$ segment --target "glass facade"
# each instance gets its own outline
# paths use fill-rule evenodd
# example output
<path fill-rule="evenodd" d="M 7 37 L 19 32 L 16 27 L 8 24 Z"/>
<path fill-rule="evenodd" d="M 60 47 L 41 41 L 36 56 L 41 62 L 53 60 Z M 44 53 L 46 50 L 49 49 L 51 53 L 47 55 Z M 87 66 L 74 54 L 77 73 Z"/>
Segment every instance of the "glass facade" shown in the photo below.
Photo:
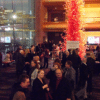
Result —
<path fill-rule="evenodd" d="M 35 35 L 35 0 L 0 0 L 0 51 L 3 52 L 7 52 L 8 50 L 11 51 L 15 51 L 20 44 L 21 46 L 22 44 L 23 48 L 28 48 L 33 44 L 35 44 L 35 39 L 34 41 Z"/>

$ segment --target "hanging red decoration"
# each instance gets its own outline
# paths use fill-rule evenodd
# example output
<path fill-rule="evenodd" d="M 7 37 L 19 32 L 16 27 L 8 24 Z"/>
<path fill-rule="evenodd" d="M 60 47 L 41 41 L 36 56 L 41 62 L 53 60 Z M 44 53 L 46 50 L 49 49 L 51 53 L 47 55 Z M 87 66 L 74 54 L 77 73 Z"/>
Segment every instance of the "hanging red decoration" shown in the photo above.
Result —
<path fill-rule="evenodd" d="M 69 2 L 66 2 L 65 8 L 67 5 L 68 9 L 68 10 L 66 14 L 68 14 L 65 16 L 68 16 L 68 30 L 64 33 L 68 34 L 64 36 L 66 37 L 63 37 L 65 44 L 66 45 L 68 39 L 68 41 L 79 41 L 79 47 L 80 53 L 80 57 L 83 58 L 85 50 L 84 46 L 85 42 L 85 34 L 84 34 L 82 30 L 81 32 L 82 26 L 82 22 L 83 24 L 81 17 L 82 17 L 82 13 L 81 9 L 83 5 L 83 1 L 81 0 L 68 0 L 70 1 L 66 0 Z M 65 47 L 66 50 L 66 46 Z"/>

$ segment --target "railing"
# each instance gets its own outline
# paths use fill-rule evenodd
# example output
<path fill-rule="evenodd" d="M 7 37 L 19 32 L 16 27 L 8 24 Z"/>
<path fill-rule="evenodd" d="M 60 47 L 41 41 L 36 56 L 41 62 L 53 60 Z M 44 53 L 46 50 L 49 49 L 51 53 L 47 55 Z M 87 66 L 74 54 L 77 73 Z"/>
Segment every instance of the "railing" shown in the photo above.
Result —
<path fill-rule="evenodd" d="M 67 27 L 67 22 L 44 22 L 43 27 L 44 30 L 65 30 Z"/>
<path fill-rule="evenodd" d="M 100 23 L 100 17 L 83 17 L 84 22 L 87 23 Z"/>

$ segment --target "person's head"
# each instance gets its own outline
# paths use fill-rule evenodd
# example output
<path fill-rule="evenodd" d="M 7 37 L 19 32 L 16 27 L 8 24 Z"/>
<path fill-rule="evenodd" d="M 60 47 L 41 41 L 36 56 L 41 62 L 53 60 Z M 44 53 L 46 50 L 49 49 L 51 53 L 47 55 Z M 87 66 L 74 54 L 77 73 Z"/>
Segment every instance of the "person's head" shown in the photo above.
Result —
<path fill-rule="evenodd" d="M 88 62 L 87 61 L 87 58 L 85 56 L 82 61 L 84 63 Z"/>
<path fill-rule="evenodd" d="M 61 60 L 58 58 L 54 60 L 54 63 L 56 63 L 56 62 L 60 64 L 61 64 Z"/>
<path fill-rule="evenodd" d="M 75 51 L 76 55 L 80 54 L 79 53 L 79 48 L 76 48 Z"/>
<path fill-rule="evenodd" d="M 72 65 L 72 62 L 70 61 L 66 61 L 65 66 L 65 67 L 69 69 Z"/>
<path fill-rule="evenodd" d="M 57 62 L 56 61 L 53 65 L 53 67 L 56 71 L 57 68 L 61 68 L 61 64 Z"/>
<path fill-rule="evenodd" d="M 51 43 L 51 41 L 48 42 Z"/>
<path fill-rule="evenodd" d="M 30 53 L 30 49 L 26 49 L 25 51 L 25 55 L 28 55 L 26 54 Z"/>
<path fill-rule="evenodd" d="M 25 53 L 25 51 L 24 50 L 20 50 L 20 52 L 23 56 Z"/>
<path fill-rule="evenodd" d="M 69 56 L 69 51 L 65 51 L 66 55 Z"/>
<path fill-rule="evenodd" d="M 33 60 L 31 62 L 31 67 L 35 67 L 35 68 L 39 69 L 38 66 L 38 65 L 37 61 Z"/>
<path fill-rule="evenodd" d="M 19 48 L 20 50 L 23 49 L 21 45 L 19 45 Z"/>
<path fill-rule="evenodd" d="M 31 47 L 31 52 L 34 52 L 35 46 L 33 44 Z"/>
<path fill-rule="evenodd" d="M 30 84 L 29 76 L 28 75 L 24 75 L 24 74 L 20 76 L 19 81 L 21 87 L 24 88 L 28 88 L 28 87 Z"/>
<path fill-rule="evenodd" d="M 93 50 L 93 46 L 90 45 L 89 48 L 90 52 L 91 51 Z"/>
<path fill-rule="evenodd" d="M 71 50 L 72 54 L 72 55 L 76 55 L 76 54 L 75 50 Z"/>
<path fill-rule="evenodd" d="M 44 71 L 45 70 L 41 69 L 39 70 L 38 71 L 38 78 L 43 79 L 44 77 Z"/>
<path fill-rule="evenodd" d="M 58 68 L 58 70 L 57 68 L 55 72 L 57 79 L 58 79 L 62 78 L 63 72 L 62 70 Z"/>
<path fill-rule="evenodd" d="M 39 56 L 35 56 L 34 55 L 33 60 L 38 61 L 39 61 Z"/>
<path fill-rule="evenodd" d="M 59 41 L 59 44 L 61 44 L 61 41 Z"/>
<path fill-rule="evenodd" d="M 10 54 L 8 52 L 6 55 L 7 58 L 10 58 Z"/>

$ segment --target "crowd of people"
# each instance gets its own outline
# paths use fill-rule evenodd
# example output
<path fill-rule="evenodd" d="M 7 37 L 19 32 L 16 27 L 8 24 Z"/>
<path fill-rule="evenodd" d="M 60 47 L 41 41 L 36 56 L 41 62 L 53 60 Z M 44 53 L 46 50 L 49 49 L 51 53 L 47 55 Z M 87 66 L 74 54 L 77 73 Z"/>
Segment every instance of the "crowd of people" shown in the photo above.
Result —
<path fill-rule="evenodd" d="M 95 65 L 95 59 L 92 57 L 87 53 L 85 57 L 84 57 L 82 61 L 79 55 L 79 50 L 78 48 L 74 50 L 71 52 L 64 50 L 66 51 L 62 51 L 62 49 L 60 41 L 58 45 L 54 45 L 51 41 L 49 43 L 45 42 L 46 43 L 35 45 L 37 46 L 32 45 L 30 49 L 26 49 L 24 50 L 21 45 L 16 51 L 11 54 L 11 52 L 8 52 L 9 55 L 7 55 L 6 59 L 10 58 L 9 62 L 13 62 L 15 59 L 16 68 L 17 84 L 16 82 L 12 88 L 12 93 L 10 97 L 10 100 L 80 100 L 80 98 L 83 98 L 83 100 L 87 100 L 87 95 L 92 93 L 92 85 L 93 69 Z M 100 46 L 98 46 L 96 50 L 97 52 L 97 59 L 99 59 L 99 56 Z M 53 61 L 52 67 L 48 68 L 50 59 L 54 60 Z M 90 52 L 91 51 L 95 52 L 90 48 Z"/>

